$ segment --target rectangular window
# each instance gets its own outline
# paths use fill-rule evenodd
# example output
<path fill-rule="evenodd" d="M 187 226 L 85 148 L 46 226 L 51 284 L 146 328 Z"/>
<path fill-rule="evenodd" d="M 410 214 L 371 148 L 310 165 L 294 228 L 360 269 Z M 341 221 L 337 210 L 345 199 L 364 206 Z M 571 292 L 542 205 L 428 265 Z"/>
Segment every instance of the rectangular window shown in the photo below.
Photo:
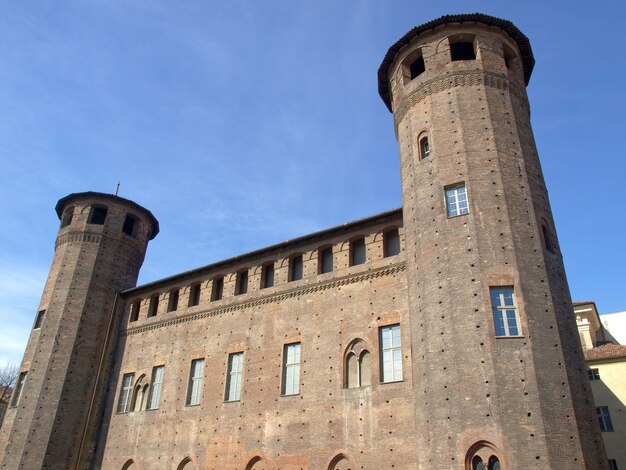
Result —
<path fill-rule="evenodd" d="M 87 223 L 97 225 L 104 225 L 108 211 L 106 207 L 98 207 L 92 206 L 89 214 Z"/>
<path fill-rule="evenodd" d="M 236 284 L 236 290 L 235 295 L 247 294 L 248 288 L 248 270 L 237 273 Z"/>
<path fill-rule="evenodd" d="M 10 405 L 12 407 L 16 407 L 19 401 L 23 388 L 27 374 L 27 371 L 20 373 L 18 378 L 16 386 L 14 390 Z"/>
<path fill-rule="evenodd" d="M 600 406 L 596 408 L 597 414 L 599 421 L 600 427 L 602 432 L 612 432 L 613 428 L 608 407 L 606 406 Z"/>
<path fill-rule="evenodd" d="M 285 395 L 292 395 L 299 394 L 300 359 L 301 343 L 292 343 L 284 346 L 283 357 L 283 371 L 282 394 Z"/>
<path fill-rule="evenodd" d="M 168 312 L 176 311 L 178 309 L 179 293 L 179 289 L 172 289 L 169 294 L 168 307 Z"/>
<path fill-rule="evenodd" d="M 148 410 L 158 409 L 159 405 L 162 386 L 164 373 L 164 365 L 153 367 L 152 374 L 150 389 L 148 400 Z"/>
<path fill-rule="evenodd" d="M 476 55 L 473 42 L 462 41 L 458 41 L 450 44 L 450 48 L 451 60 L 453 61 L 476 60 Z"/>
<path fill-rule="evenodd" d="M 199 305 L 200 301 L 201 285 L 200 283 L 196 283 L 191 286 L 189 296 L 188 307 L 191 307 Z"/>
<path fill-rule="evenodd" d="M 350 266 L 358 265 L 362 264 L 366 262 L 366 253 L 365 238 L 357 238 L 359 239 L 352 240 L 350 244 Z"/>
<path fill-rule="evenodd" d="M 33 329 L 37 329 L 41 328 L 41 327 L 46 310 L 40 310 L 37 315 Z"/>
<path fill-rule="evenodd" d="M 332 247 L 326 247 L 328 248 L 321 249 L 318 254 L 319 272 L 320 274 L 332 272 L 334 269 L 334 263 Z"/>
<path fill-rule="evenodd" d="M 468 213 L 469 209 L 466 190 L 465 183 L 455 185 L 445 188 L 446 204 L 448 217 L 454 217 Z"/>
<path fill-rule="evenodd" d="M 294 281 L 302 279 L 303 275 L 303 260 L 302 255 L 298 255 L 291 258 L 289 268 L 289 281 Z"/>
<path fill-rule="evenodd" d="M 129 320 L 130 322 L 134 322 L 138 320 L 140 307 L 140 300 L 135 300 L 131 305 L 130 316 Z"/>
<path fill-rule="evenodd" d="M 160 295 L 156 294 L 150 298 L 150 301 L 148 313 L 148 317 L 153 317 L 157 315 L 159 302 L 159 296 Z"/>
<path fill-rule="evenodd" d="M 382 365 L 382 383 L 403 381 L 401 341 L 400 325 L 393 325 L 380 328 L 381 353 L 382 357 L 381 363 Z"/>
<path fill-rule="evenodd" d="M 134 378 L 134 373 L 129 373 L 123 375 L 121 387 L 120 394 L 118 402 L 117 413 L 127 413 L 130 409 L 132 394 Z"/>
<path fill-rule="evenodd" d="M 211 301 L 215 301 L 220 300 L 222 299 L 223 295 L 224 280 L 222 276 L 213 280 L 211 296 Z"/>
<path fill-rule="evenodd" d="M 136 218 L 128 214 L 127 214 L 124 221 L 122 229 L 123 233 L 124 233 L 132 237 L 136 238 L 137 234 L 138 222 Z"/>
<path fill-rule="evenodd" d="M 593 369 L 588 369 L 588 374 L 589 380 L 600 380 L 600 376 L 599 369 L 597 368 L 591 368 Z"/>
<path fill-rule="evenodd" d="M 513 287 L 491 287 L 490 293 L 496 336 L 502 337 L 513 336 L 520 336 L 519 319 L 514 297 L 514 292 Z"/>
<path fill-rule="evenodd" d="M 203 382 L 204 366 L 204 359 L 197 359 L 192 361 L 190 371 L 186 404 L 188 406 L 199 405 L 200 403 Z"/>
<path fill-rule="evenodd" d="M 240 396 L 242 379 L 243 352 L 229 354 L 227 378 L 226 379 L 226 401 L 236 401 L 240 400 Z"/>
<path fill-rule="evenodd" d="M 383 240 L 384 238 L 384 256 L 387 257 L 394 256 L 400 253 L 400 240 L 399 233 L 398 229 L 394 229 L 384 233 Z"/>
<path fill-rule="evenodd" d="M 268 288 L 274 286 L 274 263 L 270 264 L 263 265 L 261 285 L 261 288 Z"/>

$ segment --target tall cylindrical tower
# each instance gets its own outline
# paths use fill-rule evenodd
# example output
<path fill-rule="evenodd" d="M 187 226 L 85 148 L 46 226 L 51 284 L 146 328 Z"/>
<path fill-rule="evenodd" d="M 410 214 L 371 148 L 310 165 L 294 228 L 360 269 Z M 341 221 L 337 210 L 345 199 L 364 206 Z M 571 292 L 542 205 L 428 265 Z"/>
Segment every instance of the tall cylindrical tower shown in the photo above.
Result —
<path fill-rule="evenodd" d="M 455 469 L 482 468 L 526 469 L 530 466 L 559 469 L 605 468 L 606 460 L 594 412 L 569 294 L 547 194 L 530 124 L 530 110 L 525 89 L 535 61 L 528 40 L 512 23 L 481 14 L 446 16 L 413 29 L 390 48 L 379 70 L 379 93 L 393 114 L 400 155 L 405 229 L 419 468 Z"/>
<path fill-rule="evenodd" d="M 94 410 L 94 400 L 99 384 L 97 379 L 111 328 L 117 293 L 135 285 L 148 243 L 159 232 L 158 222 L 150 212 L 132 201 L 108 194 L 86 192 L 73 194 L 61 199 L 55 207 L 61 223 L 56 241 L 54 258 L 20 370 L 19 382 L 0 434 L 0 454 L 3 469 L 33 469 L 38 468 L 61 469 L 86 468 L 78 460 L 84 445 L 89 416 Z"/>

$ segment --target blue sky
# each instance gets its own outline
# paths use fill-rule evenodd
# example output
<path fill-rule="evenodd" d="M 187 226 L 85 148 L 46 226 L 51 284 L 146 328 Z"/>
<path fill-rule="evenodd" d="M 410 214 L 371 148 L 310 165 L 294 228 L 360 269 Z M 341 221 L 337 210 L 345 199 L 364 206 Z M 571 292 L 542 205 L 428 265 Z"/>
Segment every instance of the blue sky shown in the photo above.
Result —
<path fill-rule="evenodd" d="M 537 63 L 528 89 L 534 129 L 574 300 L 595 300 L 601 313 L 626 309 L 623 268 L 626 264 L 622 191 L 626 167 L 624 26 L 626 7 L 623 1 L 440 1 L 436 2 L 347 0 L 287 1 L 93 1 L 3 2 L 0 18 L 0 256 L 0 362 L 20 362 L 52 258 L 58 220 L 53 208 L 58 199 L 72 192 L 89 191 L 113 192 L 120 180 L 120 195 L 150 208 L 161 222 L 161 233 L 152 241 L 139 279 L 142 283 L 401 205 L 398 155 L 391 117 L 377 94 L 376 71 L 388 47 L 414 26 L 448 13 L 482 12 L 511 20 L 530 38 Z"/>

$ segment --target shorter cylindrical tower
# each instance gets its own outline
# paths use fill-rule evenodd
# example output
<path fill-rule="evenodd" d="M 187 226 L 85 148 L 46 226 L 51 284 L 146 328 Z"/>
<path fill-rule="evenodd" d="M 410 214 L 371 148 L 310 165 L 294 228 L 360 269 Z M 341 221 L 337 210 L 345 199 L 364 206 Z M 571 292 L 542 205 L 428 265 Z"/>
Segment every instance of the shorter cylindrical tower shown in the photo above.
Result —
<path fill-rule="evenodd" d="M 20 370 L 19 382 L 0 434 L 0 456 L 3 469 L 26 469 L 45 468 L 54 469 L 79 468 L 78 462 L 98 384 L 97 379 L 112 325 L 117 293 L 136 285 L 139 270 L 143 262 L 148 242 L 156 236 L 159 230 L 158 222 L 148 210 L 129 200 L 109 194 L 85 192 L 72 194 L 59 200 L 55 208 L 61 222 L 55 245 L 55 254 L 35 321 Z"/>

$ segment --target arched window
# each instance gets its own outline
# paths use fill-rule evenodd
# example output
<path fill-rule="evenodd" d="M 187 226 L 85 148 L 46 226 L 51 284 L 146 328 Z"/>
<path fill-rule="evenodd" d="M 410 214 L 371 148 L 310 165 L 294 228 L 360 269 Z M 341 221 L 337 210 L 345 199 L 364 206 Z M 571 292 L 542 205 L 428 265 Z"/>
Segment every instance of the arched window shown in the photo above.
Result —
<path fill-rule="evenodd" d="M 183 459 L 179 465 L 178 464 L 177 470 L 190 470 L 192 467 L 191 459 L 188 457 L 187 457 Z"/>
<path fill-rule="evenodd" d="M 121 468 L 121 470 L 130 470 L 136 468 L 135 464 L 134 466 L 134 461 L 131 459 L 129 459 Z"/>
<path fill-rule="evenodd" d="M 268 467 L 261 457 L 257 456 L 250 460 L 246 467 L 246 470 L 268 470 Z"/>
<path fill-rule="evenodd" d="M 420 140 L 419 142 L 420 160 L 423 160 L 429 157 L 431 152 L 430 147 L 429 141 L 427 136 L 423 136 Z"/>
<path fill-rule="evenodd" d="M 479 441 L 472 446 L 466 455 L 466 469 L 471 470 L 501 470 L 500 457 L 497 455 L 501 455 L 496 447 L 492 443 L 485 441 Z"/>
<path fill-rule="evenodd" d="M 489 465 L 488 470 L 501 470 L 500 462 L 498 458 L 496 456 L 492 456 L 489 460 Z"/>
<path fill-rule="evenodd" d="M 371 381 L 370 354 L 362 340 L 355 340 L 347 347 L 345 358 L 345 382 L 344 384 L 345 388 L 357 388 L 371 385 Z"/>
<path fill-rule="evenodd" d="M 472 470 L 485 470 L 485 466 L 483 461 L 481 457 L 477 456 L 475 456 L 472 461 Z"/>
<path fill-rule="evenodd" d="M 355 467 L 347 456 L 343 454 L 339 454 L 331 460 L 331 462 L 328 468 L 330 470 L 350 470 L 355 469 Z"/>

